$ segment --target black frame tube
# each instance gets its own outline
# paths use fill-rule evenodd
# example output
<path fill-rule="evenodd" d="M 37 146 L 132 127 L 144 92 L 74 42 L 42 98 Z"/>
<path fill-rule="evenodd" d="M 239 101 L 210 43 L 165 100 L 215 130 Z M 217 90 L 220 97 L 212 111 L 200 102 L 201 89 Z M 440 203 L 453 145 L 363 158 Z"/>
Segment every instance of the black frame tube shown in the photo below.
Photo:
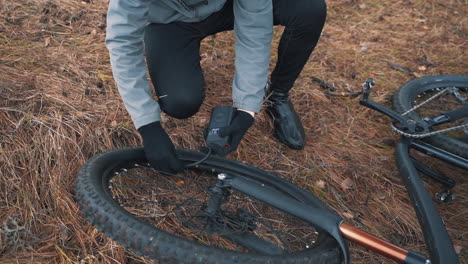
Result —
<path fill-rule="evenodd" d="M 441 264 L 448 263 L 453 264 L 460 263 L 444 224 L 435 207 L 432 200 L 418 174 L 416 169 L 412 163 L 409 154 L 409 148 L 411 144 L 411 140 L 402 136 L 396 148 L 395 155 L 399 171 L 412 202 L 425 239 L 426 245 L 429 251 L 430 257 L 433 264 Z"/>
<path fill-rule="evenodd" d="M 448 163 L 463 169 L 468 170 L 468 160 L 454 154 L 433 146 L 420 140 L 414 140 L 412 141 L 411 142 L 411 147 L 428 155 Z"/>
<path fill-rule="evenodd" d="M 364 106 L 379 112 L 397 121 L 402 125 L 405 127 L 414 127 L 414 125 L 412 125 L 408 124 L 407 119 L 405 118 L 400 114 L 376 102 L 367 99 L 361 98 L 359 102 L 360 102 L 360 104 Z"/>
<path fill-rule="evenodd" d="M 423 163 L 411 157 L 411 160 L 416 169 L 421 172 L 427 176 L 440 183 L 445 187 L 449 189 L 452 189 L 456 184 L 456 182 L 452 179 L 451 179 L 444 175 L 437 173 L 434 171 L 429 167 Z"/>

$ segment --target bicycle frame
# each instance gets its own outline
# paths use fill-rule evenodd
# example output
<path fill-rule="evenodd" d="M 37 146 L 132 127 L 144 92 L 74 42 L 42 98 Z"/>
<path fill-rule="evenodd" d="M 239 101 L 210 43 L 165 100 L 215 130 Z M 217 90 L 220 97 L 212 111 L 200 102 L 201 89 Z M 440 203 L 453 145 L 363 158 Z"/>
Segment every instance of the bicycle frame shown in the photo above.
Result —
<path fill-rule="evenodd" d="M 430 257 L 430 261 L 426 256 L 414 251 L 408 251 L 365 232 L 345 222 L 337 213 L 326 207 L 318 208 L 299 202 L 295 199 L 252 179 L 234 174 L 218 174 L 218 181 L 212 190 L 212 194 L 205 212 L 217 212 L 223 196 L 224 189 L 232 187 L 243 192 L 243 193 L 311 224 L 320 231 L 324 231 L 334 238 L 341 249 L 343 256 L 344 263 L 350 263 L 349 250 L 344 238 L 357 243 L 379 254 L 401 263 L 412 264 L 444 264 L 448 263 L 453 264 L 458 263 L 458 258 L 444 224 L 437 211 L 423 183 L 418 174 L 417 169 L 424 170 L 424 165 L 411 158 L 409 151 L 411 147 L 430 154 L 435 157 L 466 169 L 468 165 L 466 160 L 453 154 L 434 147 L 419 140 L 414 140 L 402 135 L 395 151 L 395 156 L 400 174 L 411 200 L 421 227 Z M 360 101 L 361 104 L 384 114 L 394 119 L 402 129 L 410 133 L 421 132 L 428 132 L 433 124 L 422 121 L 416 121 L 407 119 L 401 115 L 369 99 L 370 90 L 374 84 L 372 79 L 368 79 L 363 87 L 363 95 Z M 283 253 L 282 249 L 276 246 L 260 240 L 254 236 L 233 236 L 228 238 L 261 253 L 275 255 Z M 431 176 L 451 187 L 456 183 L 450 179 L 437 176 Z M 454 112 L 459 115 L 461 111 L 458 109 Z M 463 109 L 462 115 L 466 115 Z"/>
<path fill-rule="evenodd" d="M 461 168 L 468 169 L 468 161 L 460 157 L 425 143 L 419 140 L 415 140 L 402 136 L 397 145 L 395 156 L 400 174 L 411 200 L 420 224 L 429 253 L 430 260 L 418 252 L 408 251 L 356 228 L 349 224 L 344 222 L 342 218 L 333 211 L 312 207 L 305 204 L 298 203 L 293 199 L 285 196 L 275 190 L 265 188 L 260 192 L 261 184 L 238 175 L 231 176 L 223 181 L 226 186 L 242 190 L 248 195 L 265 202 L 277 208 L 312 224 L 318 228 L 325 231 L 335 239 L 341 248 L 344 262 L 350 263 L 349 251 L 344 238 L 357 243 L 379 254 L 392 259 L 400 263 L 415 264 L 427 264 L 431 263 L 440 264 L 448 263 L 453 264 L 458 263 L 458 258 L 444 224 L 420 178 L 415 166 L 417 161 L 411 159 L 409 152 L 411 147 L 424 152 L 439 159 L 455 165 Z M 382 113 L 394 119 L 402 127 L 406 128 L 410 132 L 420 131 L 428 132 L 432 124 L 408 120 L 401 115 L 369 99 L 370 90 L 374 84 L 372 79 L 368 79 L 363 87 L 363 95 L 359 103 L 365 106 Z M 445 181 L 446 186 L 454 186 L 454 182 L 447 178 L 438 181 Z"/>
<path fill-rule="evenodd" d="M 401 136 L 400 140 L 397 145 L 395 156 L 400 174 L 410 197 L 424 235 L 425 241 L 429 251 L 430 257 L 433 263 L 458 263 L 458 259 L 451 240 L 446 230 L 445 226 L 421 180 L 415 166 L 416 161 L 410 157 L 409 152 L 411 147 L 444 161 L 457 166 L 461 168 L 468 169 L 468 161 L 458 156 L 425 143 L 421 141 Z M 361 105 L 371 108 L 392 118 L 397 121 L 399 125 L 407 129 L 410 133 L 414 133 L 418 127 L 425 131 L 432 125 L 436 124 L 436 122 L 429 124 L 406 119 L 401 115 L 375 102 L 368 99 L 370 91 L 374 85 L 373 79 L 367 79 L 363 86 L 363 95 L 360 101 Z M 460 117 L 462 112 L 465 113 L 466 106 L 461 108 L 450 112 L 456 115 L 449 114 L 450 117 L 455 116 Z M 445 184 L 452 187 L 456 184 L 448 178 L 446 179 L 438 179 L 447 181 Z M 438 122 L 439 124 L 444 122 Z"/>

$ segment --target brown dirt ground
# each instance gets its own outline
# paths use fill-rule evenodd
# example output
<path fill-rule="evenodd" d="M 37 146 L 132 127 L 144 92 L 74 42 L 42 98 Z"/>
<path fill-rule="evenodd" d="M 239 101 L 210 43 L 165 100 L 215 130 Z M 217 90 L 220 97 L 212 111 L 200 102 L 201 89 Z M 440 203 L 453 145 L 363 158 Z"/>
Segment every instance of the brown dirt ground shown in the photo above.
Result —
<path fill-rule="evenodd" d="M 0 263 L 150 263 L 123 249 L 87 223 L 73 200 L 73 183 L 80 166 L 94 154 L 117 147 L 141 145 L 140 141 L 123 106 L 112 77 L 107 50 L 104 45 L 106 0 L 69 1 L 53 0 L 0 0 L 0 223 L 3 228 L 0 234 Z M 398 174 L 393 157 L 394 147 L 383 143 L 384 139 L 398 139 L 390 130 L 388 119 L 358 105 L 357 100 L 345 97 L 326 97 L 318 85 L 309 81 L 312 76 L 322 78 L 344 92 L 356 90 L 367 77 L 374 76 L 379 84 L 372 98 L 388 105 L 390 97 L 398 87 L 417 76 L 436 74 L 467 74 L 467 2 L 463 0 L 440 1 L 432 0 L 405 0 L 383 1 L 361 0 L 328 0 L 328 20 L 322 38 L 297 82 L 291 96 L 307 131 L 307 146 L 304 151 L 292 151 L 277 143 L 272 136 L 271 122 L 262 112 L 239 148 L 231 157 L 277 173 L 316 193 L 355 225 L 408 249 L 425 251 L 422 235 L 416 218 Z M 165 118 L 165 127 L 178 147 L 193 149 L 202 144 L 202 129 L 206 125 L 211 107 L 229 101 L 233 67 L 233 34 L 228 32 L 202 42 L 202 63 L 207 82 L 207 98 L 200 112 L 184 122 Z M 438 206 L 463 262 L 467 263 L 468 202 L 467 183 L 461 172 L 445 166 L 440 169 L 451 174 L 459 184 L 456 188 L 458 200 L 450 206 Z M 353 263 L 390 263 L 358 246 L 352 246 Z M 426 180 L 430 193 L 440 190 L 440 186 Z M 339 184 L 346 180 L 355 184 L 352 188 L 342 188 Z M 276 27 L 275 49 L 282 29 Z M 390 64 L 399 65 L 408 70 L 397 70 Z M 272 67 L 276 57 L 272 50 Z"/>

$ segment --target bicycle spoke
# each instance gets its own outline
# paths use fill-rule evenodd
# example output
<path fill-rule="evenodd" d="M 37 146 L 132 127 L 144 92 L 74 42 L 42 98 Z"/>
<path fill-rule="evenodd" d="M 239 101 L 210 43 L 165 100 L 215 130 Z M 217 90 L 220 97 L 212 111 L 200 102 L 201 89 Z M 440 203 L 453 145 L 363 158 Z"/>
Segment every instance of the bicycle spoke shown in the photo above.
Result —
<path fill-rule="evenodd" d="M 141 219 L 162 229 L 168 229 L 182 236 L 211 245 L 221 245 L 226 248 L 243 252 L 248 248 L 258 251 L 267 251 L 273 254 L 285 251 L 292 252 L 309 247 L 310 241 L 309 234 L 317 235 L 313 228 L 285 222 L 284 215 L 240 193 L 235 193 L 228 195 L 222 204 L 220 212 L 215 216 L 210 216 L 203 211 L 209 199 L 211 192 L 210 190 L 216 181 L 216 176 L 211 172 L 186 170 L 175 175 L 162 174 L 150 167 L 135 164 L 135 168 L 121 169 L 110 181 L 110 189 L 115 200 L 128 211 Z M 294 219 L 287 218 L 289 222 L 295 222 Z"/>

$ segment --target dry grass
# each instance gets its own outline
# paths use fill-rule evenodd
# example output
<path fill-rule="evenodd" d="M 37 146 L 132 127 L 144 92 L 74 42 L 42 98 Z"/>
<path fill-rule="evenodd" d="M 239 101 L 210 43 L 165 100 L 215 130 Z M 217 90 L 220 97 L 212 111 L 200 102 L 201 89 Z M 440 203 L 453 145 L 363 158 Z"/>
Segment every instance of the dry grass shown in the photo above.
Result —
<path fill-rule="evenodd" d="M 127 115 L 112 79 L 107 52 L 104 45 L 106 1 L 20 0 L 16 1 L 0 0 L 0 259 L 0 263 L 149 263 L 126 251 L 92 227 L 79 212 L 73 200 L 73 182 L 80 166 L 94 154 L 114 148 L 142 144 Z M 367 76 L 374 76 L 379 84 L 373 99 L 387 104 L 395 89 L 416 76 L 435 74 L 467 74 L 467 2 L 463 0 L 440 1 L 432 0 L 384 1 L 358 0 L 328 0 L 329 15 L 322 38 L 297 82 L 292 96 L 307 131 L 307 146 L 304 151 L 292 151 L 278 144 L 272 136 L 271 123 L 262 112 L 237 153 L 229 156 L 277 173 L 316 193 L 356 225 L 408 249 L 425 251 L 420 229 L 407 195 L 396 170 L 392 147 L 383 143 L 384 138 L 397 139 L 390 131 L 387 119 L 358 105 L 357 100 L 339 97 L 327 98 L 319 86 L 310 81 L 311 76 L 322 78 L 344 92 L 356 89 Z M 203 66 L 207 82 L 207 98 L 200 113 L 184 122 L 165 117 L 165 126 L 178 147 L 193 149 L 202 144 L 202 130 L 208 120 L 210 107 L 229 102 L 233 67 L 233 33 L 224 33 L 204 41 L 202 47 Z M 467 184 L 462 172 L 445 167 L 459 184 L 456 190 L 459 199 L 452 205 L 438 207 L 454 243 L 461 246 L 461 259 L 467 259 Z M 384 260 L 354 245 L 352 250 L 355 263 L 380 263 Z M 441 188 L 426 179 L 430 192 L 437 191 Z M 391 63 L 410 68 L 408 73 L 391 67 Z M 345 180 L 351 183 L 351 188 L 341 188 Z M 280 36 L 281 28 L 277 28 L 276 37 Z"/>

